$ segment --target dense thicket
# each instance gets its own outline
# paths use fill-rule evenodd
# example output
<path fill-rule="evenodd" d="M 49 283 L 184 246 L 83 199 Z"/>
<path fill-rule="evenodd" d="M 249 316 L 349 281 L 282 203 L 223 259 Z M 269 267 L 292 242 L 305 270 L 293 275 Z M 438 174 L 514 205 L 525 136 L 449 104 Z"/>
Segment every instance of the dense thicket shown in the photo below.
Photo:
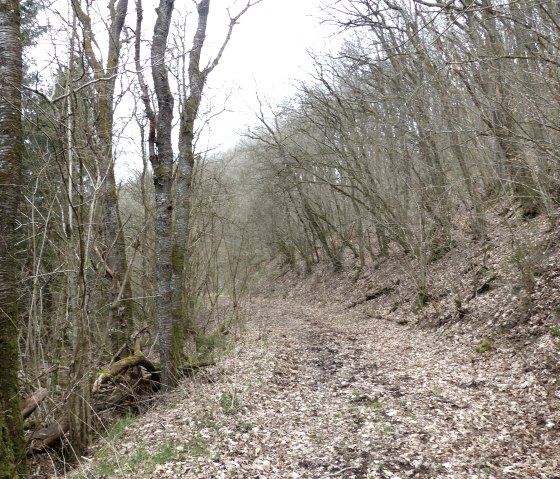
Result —
<path fill-rule="evenodd" d="M 117 410 L 135 411 L 143 406 L 138 396 L 176 383 L 181 372 L 212 361 L 212 348 L 218 336 L 227 333 L 235 317 L 239 293 L 244 287 L 237 267 L 239 254 L 231 245 L 239 236 L 232 227 L 222 166 L 207 162 L 205 152 L 197 150 L 196 138 L 205 123 L 203 89 L 208 75 L 218 65 L 240 17 L 256 2 L 245 2 L 226 24 L 221 46 L 206 66 L 201 56 L 210 9 L 210 0 L 196 2 L 193 14 L 195 25 L 185 23 L 185 12 L 168 1 L 159 21 L 146 40 L 142 33 L 143 2 L 134 1 L 134 11 L 125 0 L 94 2 L 68 1 L 68 18 L 57 15 L 58 35 L 66 39 L 63 56 L 54 55 L 48 68 L 54 76 L 43 75 L 29 57 L 24 99 L 23 198 L 14 242 L 20 275 L 19 318 L 22 390 L 15 400 L 41 390 L 38 421 L 26 421 L 30 453 L 63 443 L 64 457 L 79 458 L 97 432 L 104 431 L 101 419 Z M 135 143 L 142 167 L 137 176 L 118 186 L 115 173 L 126 124 L 137 124 Z M 118 117 L 117 106 L 122 102 L 135 106 L 124 121 Z M 173 116 L 179 116 L 179 141 L 174 154 Z M 31 21 L 26 36 L 31 40 L 42 37 Z M 183 35 L 192 26 L 191 44 Z M 152 82 L 143 72 L 152 66 Z M 169 42 L 166 31 L 182 42 Z M 41 14 L 50 19 L 55 13 L 46 10 Z M 179 14 L 181 27 L 171 23 Z"/>

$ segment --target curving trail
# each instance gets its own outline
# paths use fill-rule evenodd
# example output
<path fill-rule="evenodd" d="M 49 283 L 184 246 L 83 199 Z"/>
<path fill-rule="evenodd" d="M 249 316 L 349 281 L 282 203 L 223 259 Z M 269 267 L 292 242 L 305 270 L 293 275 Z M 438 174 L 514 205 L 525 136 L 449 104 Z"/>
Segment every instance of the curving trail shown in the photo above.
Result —
<path fill-rule="evenodd" d="M 480 355 L 471 345 L 435 333 L 364 316 L 339 305 L 301 304 L 293 301 L 255 299 L 245 308 L 249 323 L 233 353 L 219 366 L 189 381 L 134 426 L 117 448 L 123 465 L 116 477 L 138 477 L 138 471 L 127 473 L 127 460 L 138 441 L 151 451 L 164 441 L 171 441 L 177 452 L 168 461 L 153 468 L 151 477 L 220 478 L 473 478 L 560 478 L 560 421 L 558 393 L 539 385 L 521 357 L 512 351 L 496 351 Z"/>

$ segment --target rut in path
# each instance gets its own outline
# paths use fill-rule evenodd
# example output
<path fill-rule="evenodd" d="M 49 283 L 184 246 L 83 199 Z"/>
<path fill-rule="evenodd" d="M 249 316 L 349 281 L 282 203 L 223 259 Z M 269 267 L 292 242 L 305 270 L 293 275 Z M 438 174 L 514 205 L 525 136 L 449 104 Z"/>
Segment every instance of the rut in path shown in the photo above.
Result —
<path fill-rule="evenodd" d="M 285 432 L 287 438 L 301 436 L 297 449 L 286 443 L 286 455 L 307 469 L 306 477 L 325 477 L 339 473 L 344 477 L 508 477 L 547 478 L 560 477 L 560 453 L 558 429 L 545 390 L 535 383 L 531 372 L 524 372 L 524 362 L 513 353 L 508 357 L 484 356 L 468 345 L 435 335 L 433 331 L 420 331 L 382 320 L 373 320 L 344 310 L 339 306 L 321 308 L 285 302 L 261 304 L 257 311 L 265 315 L 276 344 L 276 363 L 272 379 L 262 398 L 283 398 L 284 408 L 275 429 Z"/>
<path fill-rule="evenodd" d="M 438 334 L 364 316 L 338 305 L 305 305 L 289 301 L 255 299 L 244 312 L 251 320 L 235 352 L 221 365 L 195 380 L 185 382 L 179 390 L 171 394 L 168 402 L 141 419 L 121 445 L 121 451 L 132 453 L 138 441 L 153 449 L 168 439 L 179 445 L 177 456 L 156 468 L 151 477 L 222 478 L 473 478 L 560 478 L 560 438 L 558 400 L 539 384 L 513 351 L 480 355 L 473 346 Z M 195 454 L 194 442 L 200 446 Z"/>

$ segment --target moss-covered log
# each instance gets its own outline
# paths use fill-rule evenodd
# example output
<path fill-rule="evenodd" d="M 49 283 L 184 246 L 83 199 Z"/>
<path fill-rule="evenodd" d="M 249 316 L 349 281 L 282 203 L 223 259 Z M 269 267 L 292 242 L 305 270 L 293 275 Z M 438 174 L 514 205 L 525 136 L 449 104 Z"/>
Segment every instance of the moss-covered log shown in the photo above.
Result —
<path fill-rule="evenodd" d="M 95 381 L 93 388 L 93 393 L 98 393 L 102 385 L 122 374 L 132 367 L 140 366 L 149 371 L 155 381 L 159 381 L 159 370 L 150 360 L 145 357 L 143 353 L 137 351 L 132 355 L 121 359 L 112 364 L 101 372 Z"/>

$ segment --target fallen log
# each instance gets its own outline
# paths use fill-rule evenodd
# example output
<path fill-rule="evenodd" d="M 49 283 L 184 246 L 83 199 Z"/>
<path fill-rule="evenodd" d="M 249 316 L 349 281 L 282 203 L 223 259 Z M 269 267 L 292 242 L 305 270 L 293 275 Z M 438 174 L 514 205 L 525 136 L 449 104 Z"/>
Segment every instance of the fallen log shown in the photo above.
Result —
<path fill-rule="evenodd" d="M 139 366 L 143 368 L 150 374 L 150 378 L 141 377 L 131 386 L 125 386 L 122 390 L 120 385 L 107 399 L 103 399 L 98 395 L 93 407 L 97 413 L 120 406 L 128 402 L 132 405 L 137 400 L 136 393 L 138 389 L 151 384 L 153 389 L 159 382 L 159 366 L 151 362 L 137 347 L 136 352 L 130 356 L 121 359 L 113 363 L 101 372 L 95 381 L 92 389 L 92 393 L 99 393 L 102 385 L 117 378 L 131 368 Z M 29 439 L 27 448 L 28 454 L 45 452 L 51 446 L 62 439 L 70 429 L 70 422 L 66 416 L 61 419 L 52 423 L 46 427 L 35 431 Z M 204 360 L 200 361 L 186 361 L 179 369 L 184 374 L 215 364 L 214 360 Z M 36 400 L 26 399 L 25 404 L 33 402 L 38 403 L 46 397 L 46 391 L 39 390 L 31 396 Z"/>
<path fill-rule="evenodd" d="M 92 391 L 94 394 L 100 391 L 101 386 L 125 372 L 131 367 L 140 366 L 147 370 L 157 383 L 159 380 L 159 370 L 144 354 L 138 351 L 132 355 L 121 359 L 115 362 L 101 372 L 94 383 Z"/>
<path fill-rule="evenodd" d="M 25 420 L 33 413 L 38 406 L 48 395 L 48 390 L 45 388 L 40 388 L 33 393 L 27 398 L 22 402 L 21 409 L 22 418 Z"/>
<path fill-rule="evenodd" d="M 28 442 L 27 449 L 28 454 L 43 452 L 49 447 L 60 440 L 70 429 L 70 423 L 67 417 L 63 417 L 62 419 L 55 421 L 46 427 L 34 432 Z"/>
<path fill-rule="evenodd" d="M 394 291 L 394 286 L 385 286 L 377 289 L 371 292 L 366 293 L 366 295 L 360 299 L 356 301 L 351 303 L 348 307 L 348 309 L 351 309 L 366 302 L 376 299 L 386 294 L 388 294 Z"/>

